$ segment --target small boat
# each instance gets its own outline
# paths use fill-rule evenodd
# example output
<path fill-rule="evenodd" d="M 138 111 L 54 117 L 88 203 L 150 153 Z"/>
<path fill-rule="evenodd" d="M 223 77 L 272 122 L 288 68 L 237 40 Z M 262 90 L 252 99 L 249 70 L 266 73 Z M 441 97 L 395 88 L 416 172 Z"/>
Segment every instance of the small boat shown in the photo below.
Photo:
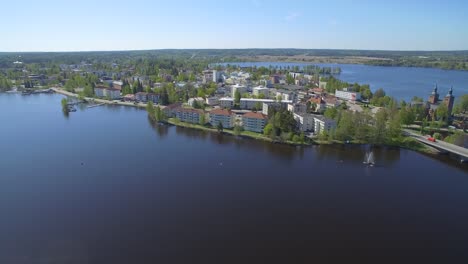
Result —
<path fill-rule="evenodd" d="M 374 166 L 375 162 L 375 160 L 374 155 L 372 151 L 371 151 L 367 153 L 366 154 L 364 158 L 363 164 L 365 164 L 369 166 Z"/>

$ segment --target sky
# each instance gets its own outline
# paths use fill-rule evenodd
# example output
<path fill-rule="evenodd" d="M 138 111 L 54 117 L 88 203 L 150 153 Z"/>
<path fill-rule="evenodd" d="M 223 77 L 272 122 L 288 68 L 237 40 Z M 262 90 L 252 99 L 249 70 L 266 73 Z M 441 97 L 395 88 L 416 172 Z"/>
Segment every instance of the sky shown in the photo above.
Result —
<path fill-rule="evenodd" d="M 200 0 L 196 1 L 170 0 L 163 1 L 137 0 L 128 1 L 116 0 L 2 0 L 0 20 L 0 51 L 81 51 L 106 50 L 186 49 L 272 48 L 337 49 L 400 50 L 468 50 L 468 0 L 394 0 L 390 1 L 372 0 L 289 0 L 285 1 L 265 0 L 246 0 L 228 1 Z"/>

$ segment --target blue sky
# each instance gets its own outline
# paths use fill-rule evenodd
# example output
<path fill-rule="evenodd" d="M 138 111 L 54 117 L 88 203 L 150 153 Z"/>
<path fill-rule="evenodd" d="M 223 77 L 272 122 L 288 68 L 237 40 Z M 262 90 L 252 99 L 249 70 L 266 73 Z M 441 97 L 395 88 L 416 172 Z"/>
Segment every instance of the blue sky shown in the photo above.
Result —
<path fill-rule="evenodd" d="M 64 51 L 119 50 L 181 48 L 290 48 L 345 49 L 420 50 L 468 50 L 468 0 L 425 0 L 394 0 L 390 1 L 368 0 L 305 0 L 271 1 L 263 0 L 214 1 L 191 1 L 173 0 L 163 1 L 135 0 L 129 1 L 113 0 L 79 0 L 71 1 L 65 0 L 19 1 L 6 0 L 1 3 L 0 30 L 2 36 L 0 43 L 0 51 Z"/>

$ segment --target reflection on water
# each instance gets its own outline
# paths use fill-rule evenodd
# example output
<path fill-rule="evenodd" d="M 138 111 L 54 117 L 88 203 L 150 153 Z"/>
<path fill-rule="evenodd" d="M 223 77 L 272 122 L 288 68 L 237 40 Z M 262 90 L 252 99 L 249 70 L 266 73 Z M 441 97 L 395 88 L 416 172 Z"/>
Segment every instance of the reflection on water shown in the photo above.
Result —
<path fill-rule="evenodd" d="M 468 219 L 468 181 L 466 166 L 410 151 L 391 148 L 373 148 L 377 166 L 370 168 L 361 163 L 370 146 L 341 145 L 297 147 L 153 123 L 144 110 L 118 106 L 103 106 L 72 113 L 66 121 L 60 112 L 60 96 L 43 95 L 25 98 L 0 95 L 0 122 L 5 125 L 0 131 L 0 263 L 77 263 L 81 264 L 126 263 L 358 263 L 365 256 L 376 256 L 374 263 L 381 263 L 381 256 L 393 256 L 396 264 L 408 259 L 429 260 L 440 257 L 439 263 L 455 263 L 467 259 Z"/>

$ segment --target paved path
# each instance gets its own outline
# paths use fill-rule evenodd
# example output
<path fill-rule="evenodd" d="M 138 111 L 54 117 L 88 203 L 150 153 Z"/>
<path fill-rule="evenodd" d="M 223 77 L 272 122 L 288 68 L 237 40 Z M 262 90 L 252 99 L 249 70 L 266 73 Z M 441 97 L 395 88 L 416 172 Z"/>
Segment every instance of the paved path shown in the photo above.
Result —
<path fill-rule="evenodd" d="M 147 104 L 145 103 L 141 103 L 135 104 L 131 102 L 124 102 L 117 100 L 112 100 L 114 101 L 109 100 L 94 98 L 86 97 L 84 98 L 88 101 L 100 103 L 117 105 L 130 106 L 135 107 L 146 108 Z M 73 97 L 78 97 L 78 95 L 59 88 L 51 88 L 54 92 L 68 96 Z M 165 106 L 159 105 L 161 109 L 165 109 Z"/>

